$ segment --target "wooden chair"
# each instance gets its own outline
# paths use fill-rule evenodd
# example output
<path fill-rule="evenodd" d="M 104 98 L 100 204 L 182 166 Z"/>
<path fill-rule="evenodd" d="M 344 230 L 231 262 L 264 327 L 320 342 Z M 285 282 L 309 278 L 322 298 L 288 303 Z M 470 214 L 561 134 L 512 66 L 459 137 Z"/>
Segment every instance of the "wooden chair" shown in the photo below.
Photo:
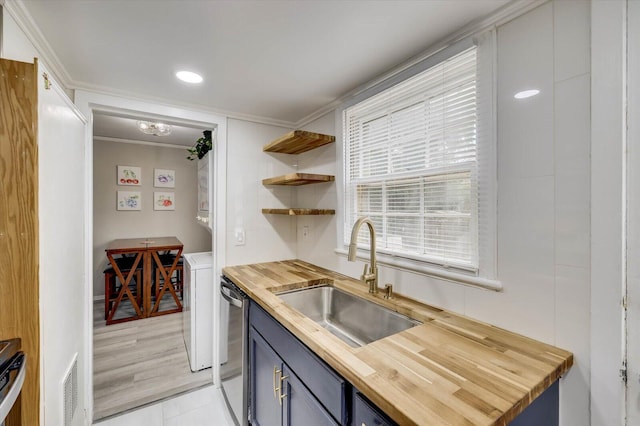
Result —
<path fill-rule="evenodd" d="M 103 271 L 105 279 L 105 320 L 107 319 L 120 292 L 122 283 L 117 280 L 117 274 L 112 266 L 109 266 Z M 134 295 L 139 306 L 142 306 L 142 265 L 138 265 L 134 273 L 133 279 L 129 285 L 129 288 Z M 122 272 L 126 277 L 131 270 L 135 258 L 122 256 L 121 258 L 115 259 L 121 272 Z"/>
<path fill-rule="evenodd" d="M 171 277 L 170 277 L 172 285 L 179 296 L 180 300 L 183 300 L 183 275 L 184 271 L 183 264 L 183 259 L 181 255 L 175 270 L 175 274 Z M 164 284 L 164 278 L 159 268 L 155 268 L 155 278 L 154 282 L 156 299 L 157 299 Z M 164 268 L 169 268 L 173 263 L 175 259 L 175 254 L 167 253 L 159 254 L 160 260 Z"/>

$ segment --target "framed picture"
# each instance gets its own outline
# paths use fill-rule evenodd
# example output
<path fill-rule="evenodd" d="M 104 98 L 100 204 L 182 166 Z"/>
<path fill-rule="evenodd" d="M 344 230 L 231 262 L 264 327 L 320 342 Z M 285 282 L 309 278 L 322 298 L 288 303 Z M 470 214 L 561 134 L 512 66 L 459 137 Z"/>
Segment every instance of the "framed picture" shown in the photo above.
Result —
<path fill-rule="evenodd" d="M 158 187 L 173 188 L 175 187 L 175 170 L 161 169 L 154 169 L 154 187 Z"/>
<path fill-rule="evenodd" d="M 117 165 L 117 184 L 126 186 L 130 185 L 134 185 L 138 186 L 142 184 L 141 177 L 141 168 L 132 166 L 123 166 Z"/>
<path fill-rule="evenodd" d="M 124 211 L 137 211 L 141 210 L 141 193 L 136 191 L 117 191 L 117 210 Z"/>
<path fill-rule="evenodd" d="M 154 210 L 175 210 L 175 197 L 174 192 L 154 192 Z"/>

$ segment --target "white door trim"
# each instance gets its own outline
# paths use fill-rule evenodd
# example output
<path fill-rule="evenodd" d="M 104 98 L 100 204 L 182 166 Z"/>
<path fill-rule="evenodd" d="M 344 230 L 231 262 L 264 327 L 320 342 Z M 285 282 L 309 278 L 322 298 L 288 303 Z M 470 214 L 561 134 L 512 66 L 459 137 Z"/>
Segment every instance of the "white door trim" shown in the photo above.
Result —
<path fill-rule="evenodd" d="M 627 247 L 626 271 L 627 275 L 627 311 L 626 334 L 627 344 L 626 348 L 627 368 L 626 409 L 626 424 L 633 425 L 640 422 L 640 348 L 640 328 L 636 326 L 640 320 L 640 259 L 640 53 L 640 2 L 630 0 L 627 5 L 627 144 Z"/>
<path fill-rule="evenodd" d="M 625 264 L 626 252 L 626 117 L 626 18 L 627 0 L 592 0 L 591 5 L 591 271 L 591 367 L 590 383 L 591 395 L 590 413 L 592 426 L 625 425 L 625 386 L 620 374 L 625 354 L 625 318 L 622 303 L 626 293 L 627 277 Z"/>
<path fill-rule="evenodd" d="M 214 222 L 212 236 L 212 242 L 214 278 L 213 306 L 219 306 L 219 282 L 218 278 L 225 263 L 225 235 L 226 213 L 224 200 L 226 199 L 226 160 L 227 138 L 227 117 L 202 111 L 191 110 L 185 108 L 159 104 L 100 93 L 77 90 L 75 94 L 75 104 L 88 120 L 85 141 L 85 170 L 86 176 L 84 217 L 85 215 L 85 264 L 86 276 L 85 325 L 85 347 L 83 351 L 86 381 L 84 392 L 87 397 L 86 418 L 90 425 L 93 418 L 93 284 L 93 192 L 93 111 L 117 112 L 142 116 L 163 117 L 193 125 L 217 127 L 217 141 L 214 147 L 214 174 L 215 172 L 212 206 Z M 218 331 L 217 322 L 214 318 L 213 337 L 214 346 L 213 381 L 219 387 L 219 366 L 217 361 L 218 347 Z"/>

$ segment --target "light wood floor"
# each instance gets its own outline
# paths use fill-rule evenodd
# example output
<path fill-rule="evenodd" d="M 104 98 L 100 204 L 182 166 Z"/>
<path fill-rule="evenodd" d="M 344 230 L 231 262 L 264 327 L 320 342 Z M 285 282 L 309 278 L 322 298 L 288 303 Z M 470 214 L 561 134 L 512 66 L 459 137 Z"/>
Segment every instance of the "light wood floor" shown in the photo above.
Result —
<path fill-rule="evenodd" d="M 94 369 L 93 375 L 94 385 L 94 421 L 212 383 L 211 368 L 194 373 L 190 370 L 182 333 L 182 313 L 173 314 L 105 326 L 103 301 L 96 301 L 94 305 L 94 351 L 93 355 Z"/>

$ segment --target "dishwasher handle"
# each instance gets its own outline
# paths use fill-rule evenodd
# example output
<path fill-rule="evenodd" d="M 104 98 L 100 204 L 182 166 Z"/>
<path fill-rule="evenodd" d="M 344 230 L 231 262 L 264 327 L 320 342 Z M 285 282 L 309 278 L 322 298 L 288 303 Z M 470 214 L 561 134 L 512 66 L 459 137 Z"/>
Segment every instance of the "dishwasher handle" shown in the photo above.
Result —
<path fill-rule="evenodd" d="M 19 395 L 23 385 L 26 373 L 26 356 L 23 352 L 19 352 L 12 360 L 9 366 L 2 373 L 0 385 L 2 384 L 0 395 L 0 424 L 4 425 L 4 421 Z"/>
<path fill-rule="evenodd" d="M 243 298 L 238 291 L 233 288 L 226 282 L 222 280 L 220 289 L 221 293 L 221 296 L 231 304 L 239 308 L 243 308 Z"/>

